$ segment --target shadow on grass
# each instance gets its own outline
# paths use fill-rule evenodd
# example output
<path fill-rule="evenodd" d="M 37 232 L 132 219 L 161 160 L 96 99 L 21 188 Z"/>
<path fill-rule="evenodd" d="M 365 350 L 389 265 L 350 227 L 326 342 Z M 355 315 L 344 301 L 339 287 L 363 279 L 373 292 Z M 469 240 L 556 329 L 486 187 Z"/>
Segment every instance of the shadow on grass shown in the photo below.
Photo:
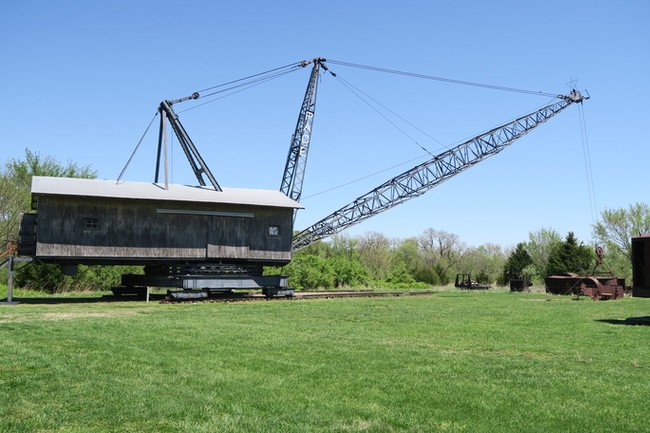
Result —
<path fill-rule="evenodd" d="M 645 316 L 641 317 L 631 317 L 624 319 L 603 319 L 597 321 L 601 322 L 617 325 L 645 326 L 650 326 L 650 316 Z"/>

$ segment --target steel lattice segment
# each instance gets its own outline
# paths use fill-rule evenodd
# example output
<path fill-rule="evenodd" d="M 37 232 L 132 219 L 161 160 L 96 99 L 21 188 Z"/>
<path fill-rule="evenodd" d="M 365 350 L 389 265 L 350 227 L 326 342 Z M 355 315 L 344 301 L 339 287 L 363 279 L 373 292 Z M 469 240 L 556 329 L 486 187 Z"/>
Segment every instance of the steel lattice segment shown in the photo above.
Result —
<path fill-rule="evenodd" d="M 320 68 L 326 59 L 318 58 L 313 60 L 313 67 L 301 109 L 293 136 L 291 142 L 280 188 L 280 191 L 292 199 L 296 201 L 300 200 L 312 131 L 313 120 L 315 112 L 318 80 Z M 302 66 L 306 66 L 309 62 L 303 62 Z"/>
<path fill-rule="evenodd" d="M 573 91 L 569 96 L 560 96 L 558 101 L 473 138 L 393 178 L 294 236 L 293 249 L 298 250 L 306 247 L 322 239 L 335 234 L 370 217 L 420 195 L 468 168 L 489 157 L 497 154 L 509 145 L 555 115 L 574 102 L 580 102 L 584 99 L 579 92 Z"/>

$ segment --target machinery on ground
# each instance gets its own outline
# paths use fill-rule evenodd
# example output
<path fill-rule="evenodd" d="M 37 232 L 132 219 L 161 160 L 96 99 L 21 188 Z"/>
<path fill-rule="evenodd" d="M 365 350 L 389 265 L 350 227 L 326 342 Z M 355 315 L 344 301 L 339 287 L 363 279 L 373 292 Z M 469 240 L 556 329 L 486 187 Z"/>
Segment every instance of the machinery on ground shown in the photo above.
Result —
<path fill-rule="evenodd" d="M 477 281 L 471 279 L 471 273 L 457 273 L 455 280 L 455 287 L 458 288 L 468 290 L 486 290 L 492 287 L 488 284 L 482 284 Z"/>
<path fill-rule="evenodd" d="M 625 294 L 625 278 L 615 277 L 610 268 L 607 276 L 595 276 L 596 269 L 603 266 L 604 252 L 603 247 L 596 247 L 595 251 L 596 255 L 596 263 L 589 275 L 580 275 L 572 272 L 549 276 L 545 278 L 545 285 L 547 293 L 562 295 L 587 296 L 594 300 L 608 300 L 623 299 Z"/>

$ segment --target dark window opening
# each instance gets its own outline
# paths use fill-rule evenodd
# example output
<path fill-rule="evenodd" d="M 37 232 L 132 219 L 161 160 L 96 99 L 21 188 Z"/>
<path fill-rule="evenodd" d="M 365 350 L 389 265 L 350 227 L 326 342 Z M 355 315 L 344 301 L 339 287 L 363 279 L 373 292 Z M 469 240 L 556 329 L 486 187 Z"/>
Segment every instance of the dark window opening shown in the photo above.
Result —
<path fill-rule="evenodd" d="M 91 230 L 95 230 L 99 229 L 99 219 L 97 218 L 85 218 L 84 221 L 84 228 L 87 229 Z"/>

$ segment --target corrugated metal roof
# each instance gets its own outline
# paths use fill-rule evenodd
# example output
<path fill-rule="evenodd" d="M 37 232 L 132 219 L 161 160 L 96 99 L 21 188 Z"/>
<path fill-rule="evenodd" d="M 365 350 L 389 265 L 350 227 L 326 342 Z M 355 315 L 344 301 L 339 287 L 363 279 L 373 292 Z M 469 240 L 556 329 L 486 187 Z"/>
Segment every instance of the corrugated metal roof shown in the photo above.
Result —
<path fill-rule="evenodd" d="M 294 208 L 303 208 L 299 203 L 289 198 L 279 191 L 250 189 L 224 188 L 222 192 L 206 187 L 173 184 L 169 184 L 167 189 L 158 184 L 142 182 L 117 182 L 113 180 L 105 180 L 33 176 L 32 181 L 32 195 L 54 195 L 116 198 L 149 200 L 243 204 L 260 206 Z"/>

